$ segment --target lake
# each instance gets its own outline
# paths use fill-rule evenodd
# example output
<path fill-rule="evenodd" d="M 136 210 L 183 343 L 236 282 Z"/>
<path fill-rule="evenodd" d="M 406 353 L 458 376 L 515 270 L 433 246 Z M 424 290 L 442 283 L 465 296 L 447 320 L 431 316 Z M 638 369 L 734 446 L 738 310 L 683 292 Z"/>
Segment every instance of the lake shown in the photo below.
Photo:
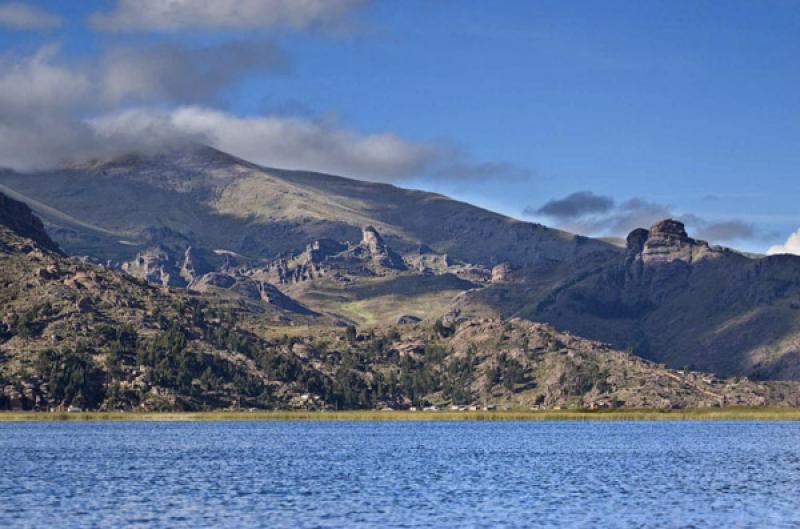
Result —
<path fill-rule="evenodd" d="M 642 527 L 775 528 L 800 526 L 800 423 L 776 422 L 207 422 L 69 423 L 0 423 L 0 527 L 6 528 L 190 528 L 213 527 L 247 528 L 386 527 L 429 528 L 514 527 Z"/>

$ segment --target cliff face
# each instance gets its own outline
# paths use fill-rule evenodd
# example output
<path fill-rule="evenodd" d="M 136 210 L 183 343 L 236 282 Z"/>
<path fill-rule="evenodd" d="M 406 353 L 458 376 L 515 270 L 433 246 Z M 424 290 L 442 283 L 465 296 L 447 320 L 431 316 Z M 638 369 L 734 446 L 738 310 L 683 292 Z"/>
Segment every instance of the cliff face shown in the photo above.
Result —
<path fill-rule="evenodd" d="M 8 228 L 21 237 L 33 240 L 41 247 L 48 250 L 56 252 L 60 252 L 58 245 L 53 241 L 46 232 L 43 224 L 41 220 L 33 214 L 32 210 L 25 204 L 10 198 L 0 192 L 0 224 Z"/>

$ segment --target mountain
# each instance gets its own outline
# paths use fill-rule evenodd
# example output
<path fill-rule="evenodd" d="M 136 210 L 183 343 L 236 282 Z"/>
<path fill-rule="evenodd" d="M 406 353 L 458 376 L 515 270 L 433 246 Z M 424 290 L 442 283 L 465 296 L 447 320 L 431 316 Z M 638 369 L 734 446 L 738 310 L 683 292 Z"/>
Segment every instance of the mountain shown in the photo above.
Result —
<path fill-rule="evenodd" d="M 493 267 L 511 262 L 541 270 L 601 263 L 621 253 L 619 247 L 513 219 L 438 195 L 317 173 L 263 168 L 208 147 L 194 145 L 162 152 L 88 162 L 54 171 L 30 174 L 0 172 L 0 190 L 27 203 L 44 219 L 48 232 L 69 255 L 84 255 L 156 284 L 203 288 L 211 282 L 216 288 L 220 278 L 199 279 L 205 274 L 236 270 L 233 275 L 266 278 L 309 309 L 355 323 L 390 323 L 405 315 L 422 318 L 438 317 L 454 297 L 487 281 Z M 316 276 L 313 267 L 327 270 L 325 277 Z M 277 270 L 290 270 L 294 277 L 281 277 Z"/>
<path fill-rule="evenodd" d="M 792 256 L 752 256 L 690 238 L 681 223 L 668 220 L 631 233 L 624 245 L 587 238 L 506 217 L 440 195 L 322 174 L 262 167 L 207 147 L 193 145 L 159 152 L 92 161 L 52 171 L 29 174 L 0 171 L 0 190 L 31 205 L 52 237 L 66 252 L 158 285 L 184 288 L 254 314 L 280 314 L 286 323 L 304 318 L 316 325 L 391 326 L 400 321 L 521 317 L 611 345 L 676 369 L 700 369 L 724 376 L 745 375 L 756 378 L 800 380 L 800 258 Z"/>
<path fill-rule="evenodd" d="M 798 384 L 724 380 L 702 373 L 673 371 L 601 344 L 559 332 L 547 325 L 521 320 L 463 320 L 407 323 L 359 332 L 356 328 L 331 325 L 308 314 L 274 288 L 269 294 L 280 298 L 268 314 L 245 310 L 214 294 L 154 286 L 112 269 L 65 256 L 41 229 L 41 223 L 25 205 L 0 194 L 0 378 L 0 409 L 62 409 L 71 405 L 100 410 L 190 410 L 246 407 L 320 409 L 406 407 L 413 405 L 497 405 L 545 408 L 692 407 L 732 405 L 798 405 Z M 370 261 L 373 267 L 399 266 L 373 229 L 365 229 L 365 245 L 331 249 L 336 255 Z"/>
<path fill-rule="evenodd" d="M 263 406 L 280 404 L 301 391 L 294 376 L 269 376 L 258 364 L 281 365 L 293 361 L 288 353 L 281 352 L 239 325 L 240 312 L 212 296 L 200 297 L 187 291 L 155 287 L 128 275 L 64 255 L 42 229 L 42 224 L 26 205 L 0 194 L 0 391 L 0 409 L 64 406 L 74 404 L 95 409 L 174 409 L 230 406 L 234 401 Z M 303 323 L 307 317 L 278 306 L 258 315 L 263 324 L 290 320 Z"/>
<path fill-rule="evenodd" d="M 533 262 L 548 260 L 573 261 L 593 253 L 612 254 L 619 252 L 611 245 L 531 223 L 522 222 L 438 195 L 384 184 L 364 182 L 323 174 L 261 167 L 207 147 L 193 146 L 147 155 L 133 155 L 81 164 L 55 171 L 31 174 L 0 173 L 0 191 L 29 204 L 44 220 L 52 237 L 71 255 L 89 255 L 102 260 L 126 261 L 151 247 L 162 246 L 168 251 L 192 248 L 231 253 L 245 259 L 265 259 L 300 250 L 320 238 L 340 241 L 359 240 L 363 226 L 373 225 L 396 251 L 403 253 L 424 244 L 435 251 L 466 262 L 491 266 L 504 261 Z"/>
<path fill-rule="evenodd" d="M 455 303 L 465 314 L 490 313 L 500 316 L 519 316 L 546 322 L 588 338 L 604 341 L 621 348 L 631 348 L 638 355 L 676 368 L 687 367 L 726 375 L 745 375 L 767 379 L 800 379 L 800 256 L 781 255 L 754 258 L 689 237 L 680 221 L 664 220 L 648 229 L 637 229 L 628 236 L 626 253 L 607 265 L 588 272 L 584 271 L 547 279 L 548 287 L 543 289 L 539 280 L 528 278 L 509 284 L 494 284 L 483 290 L 470 292 Z"/>

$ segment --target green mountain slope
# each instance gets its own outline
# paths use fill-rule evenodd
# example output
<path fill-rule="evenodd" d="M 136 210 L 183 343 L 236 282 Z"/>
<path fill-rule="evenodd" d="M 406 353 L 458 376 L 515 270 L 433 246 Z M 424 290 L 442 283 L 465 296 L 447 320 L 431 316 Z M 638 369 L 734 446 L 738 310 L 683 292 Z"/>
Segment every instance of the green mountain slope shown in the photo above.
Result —
<path fill-rule="evenodd" d="M 551 259 L 569 261 L 594 253 L 609 255 L 619 251 L 611 245 L 531 223 L 521 222 L 431 193 L 403 189 L 390 185 L 364 182 L 323 174 L 263 168 L 209 148 L 195 146 L 146 156 L 131 156 L 83 164 L 57 171 L 33 174 L 0 173 L 0 184 L 27 202 L 43 217 L 53 237 L 70 254 L 83 254 L 106 260 L 127 260 L 143 249 L 158 243 L 183 250 L 188 246 L 210 250 L 223 249 L 251 258 L 268 258 L 290 251 L 299 251 L 314 240 L 327 238 L 339 241 L 359 240 L 363 226 L 374 225 L 397 251 L 404 252 L 424 244 L 438 252 L 471 263 L 490 265 L 505 261 L 528 262 Z"/>

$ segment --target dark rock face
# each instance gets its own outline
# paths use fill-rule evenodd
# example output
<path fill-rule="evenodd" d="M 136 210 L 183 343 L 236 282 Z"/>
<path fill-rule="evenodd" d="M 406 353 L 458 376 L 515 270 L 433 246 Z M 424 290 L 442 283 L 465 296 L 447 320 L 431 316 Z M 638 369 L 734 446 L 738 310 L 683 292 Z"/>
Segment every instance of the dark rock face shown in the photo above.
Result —
<path fill-rule="evenodd" d="M 209 252 L 197 249 L 190 246 L 185 251 L 182 265 L 179 274 L 180 278 L 188 284 L 202 275 L 212 271 L 213 267 L 209 262 Z"/>
<path fill-rule="evenodd" d="M 58 245 L 50 239 L 44 228 L 42 221 L 34 215 L 31 209 L 25 204 L 10 198 L 0 192 L 0 225 L 4 225 L 22 237 L 30 239 L 36 242 L 41 247 L 51 251 L 60 252 Z"/>
<path fill-rule="evenodd" d="M 634 230 L 627 236 L 626 243 L 627 250 L 629 255 L 635 255 L 641 253 L 649 236 L 649 231 L 642 228 L 638 228 Z"/>
<path fill-rule="evenodd" d="M 88 298 L 84 297 L 79 299 L 76 303 L 76 308 L 79 313 L 85 313 L 89 312 L 92 308 L 92 301 Z"/>
<path fill-rule="evenodd" d="M 368 248 L 372 254 L 384 251 L 386 247 L 385 243 L 380 235 L 373 226 L 365 226 L 362 231 L 362 239 L 361 244 Z"/>

